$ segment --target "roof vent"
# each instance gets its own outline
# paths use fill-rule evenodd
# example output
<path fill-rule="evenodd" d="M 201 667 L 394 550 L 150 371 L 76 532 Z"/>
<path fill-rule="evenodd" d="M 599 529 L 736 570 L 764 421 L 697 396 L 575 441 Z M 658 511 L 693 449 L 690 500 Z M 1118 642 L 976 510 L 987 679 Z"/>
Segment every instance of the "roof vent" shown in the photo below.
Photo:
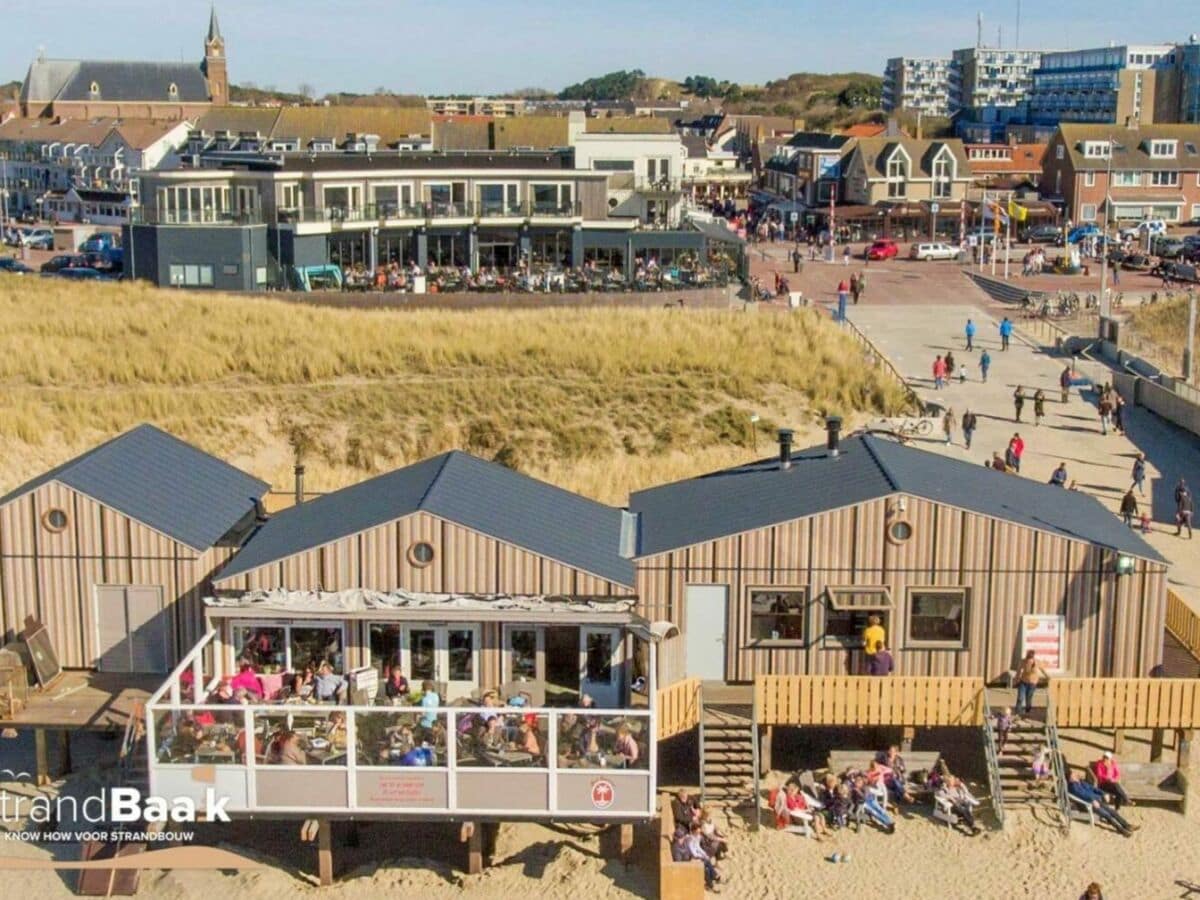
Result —
<path fill-rule="evenodd" d="M 780 470 L 788 470 L 791 466 L 791 457 L 794 432 L 790 429 L 780 429 L 778 433 Z"/>
<path fill-rule="evenodd" d="M 826 418 L 827 446 L 828 456 L 834 458 L 838 457 L 839 453 L 840 433 L 842 421 L 840 417 L 835 416 L 831 416 Z"/>

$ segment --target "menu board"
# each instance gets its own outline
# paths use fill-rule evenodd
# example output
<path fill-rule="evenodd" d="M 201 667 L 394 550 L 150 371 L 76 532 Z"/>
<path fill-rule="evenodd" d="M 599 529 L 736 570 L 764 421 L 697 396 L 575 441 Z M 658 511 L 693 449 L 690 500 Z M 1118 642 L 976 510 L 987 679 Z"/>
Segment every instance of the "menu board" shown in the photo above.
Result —
<path fill-rule="evenodd" d="M 1056 615 L 1024 615 L 1022 618 L 1020 655 L 1023 659 L 1029 650 L 1033 650 L 1039 664 L 1047 674 L 1062 674 L 1065 670 L 1065 617 Z"/>

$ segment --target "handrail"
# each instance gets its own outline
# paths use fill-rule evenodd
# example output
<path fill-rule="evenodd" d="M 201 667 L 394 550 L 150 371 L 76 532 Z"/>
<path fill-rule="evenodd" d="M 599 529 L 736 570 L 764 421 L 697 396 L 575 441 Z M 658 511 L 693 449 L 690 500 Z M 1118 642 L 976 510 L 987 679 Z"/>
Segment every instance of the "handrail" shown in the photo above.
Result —
<path fill-rule="evenodd" d="M 1195 659 L 1200 660 L 1200 616 L 1174 591 L 1168 588 L 1167 595 L 1166 628 L 1188 651 Z"/>
<path fill-rule="evenodd" d="M 909 383 L 886 355 L 871 341 L 869 337 L 848 319 L 844 319 L 842 323 L 848 326 L 851 336 L 861 343 L 867 350 L 874 363 L 878 365 L 899 384 L 905 392 L 910 404 L 920 412 L 924 414 L 926 406 Z"/>
<path fill-rule="evenodd" d="M 993 809 L 998 825 L 1004 828 L 1004 814 L 1003 797 L 1000 776 L 995 732 L 992 723 L 991 706 L 986 686 L 983 687 L 983 699 L 984 713 L 982 726 L 985 740 L 985 753 L 987 762 L 989 786 Z"/>
<path fill-rule="evenodd" d="M 699 752 L 699 768 L 701 805 L 705 802 L 704 792 L 705 782 L 705 755 L 704 751 L 705 739 L 703 686 L 702 682 L 697 689 L 698 723 L 697 735 Z"/>
<path fill-rule="evenodd" d="M 1056 799 L 1060 816 L 1063 821 L 1062 827 L 1064 832 L 1069 831 L 1071 822 L 1070 803 L 1066 773 L 1063 763 L 1063 759 L 1059 747 L 1056 723 L 1054 701 L 1048 694 L 1046 713 L 1046 729 L 1047 741 L 1050 749 L 1055 781 L 1055 787 Z"/>
<path fill-rule="evenodd" d="M 752 805 L 754 809 L 751 822 L 752 830 L 758 831 L 761 824 L 761 814 L 758 808 L 761 795 L 761 779 L 760 740 L 759 723 L 760 713 L 758 692 L 755 691 L 752 701 L 752 749 L 753 783 L 754 796 Z"/>

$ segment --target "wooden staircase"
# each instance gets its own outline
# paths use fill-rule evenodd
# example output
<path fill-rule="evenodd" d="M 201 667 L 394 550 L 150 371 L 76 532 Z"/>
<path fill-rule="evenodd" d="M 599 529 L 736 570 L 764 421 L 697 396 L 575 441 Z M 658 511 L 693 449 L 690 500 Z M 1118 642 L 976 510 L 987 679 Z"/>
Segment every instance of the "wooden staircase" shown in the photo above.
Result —
<path fill-rule="evenodd" d="M 1045 720 L 1046 709 L 1033 709 L 1030 716 L 1016 718 L 1010 731 L 1002 753 L 997 745 L 993 745 L 998 777 L 1000 797 L 1004 810 L 1025 809 L 1042 809 L 1057 813 L 1059 805 L 1054 774 L 1035 784 L 1031 766 L 1033 758 L 1042 747 L 1050 746 L 1055 751 L 1055 741 Z M 1000 707 L 992 707 L 988 713 L 999 711 Z"/>
<path fill-rule="evenodd" d="M 702 710 L 701 729 L 701 795 L 703 804 L 725 807 L 732 807 L 755 804 L 754 779 L 755 752 L 750 710 L 742 706 L 705 705 Z"/>

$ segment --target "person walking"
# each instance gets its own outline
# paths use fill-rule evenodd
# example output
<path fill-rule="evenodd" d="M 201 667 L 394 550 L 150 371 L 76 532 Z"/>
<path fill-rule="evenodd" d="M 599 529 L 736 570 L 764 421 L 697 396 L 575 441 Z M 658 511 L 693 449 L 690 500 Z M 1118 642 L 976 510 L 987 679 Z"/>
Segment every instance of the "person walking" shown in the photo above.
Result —
<path fill-rule="evenodd" d="M 1040 388 L 1034 393 L 1034 404 L 1035 427 L 1039 427 L 1045 414 L 1045 407 L 1044 409 L 1045 397 L 1044 393 Z"/>
<path fill-rule="evenodd" d="M 979 362 L 981 373 L 981 379 L 982 383 L 987 383 L 988 373 L 991 363 L 991 356 L 985 348 L 982 352 Z"/>
<path fill-rule="evenodd" d="M 1145 496 L 1144 485 L 1146 474 L 1145 454 L 1139 452 L 1133 464 L 1131 475 L 1132 477 L 1132 485 L 1131 490 L 1135 487 L 1140 495 Z"/>
<path fill-rule="evenodd" d="M 801 256 L 798 243 L 792 252 L 791 257 L 793 264 L 793 270 L 794 274 L 798 274 L 800 270 Z"/>
<path fill-rule="evenodd" d="M 943 388 L 947 369 L 945 361 L 941 355 L 938 355 L 933 364 L 932 371 L 935 390 L 939 390 Z"/>
<path fill-rule="evenodd" d="M 849 283 L 843 278 L 839 283 L 837 289 L 837 320 L 840 322 L 845 322 L 849 288 Z"/>
<path fill-rule="evenodd" d="M 964 412 L 961 422 L 965 445 L 965 449 L 969 451 L 971 447 L 973 435 L 977 425 L 977 419 L 975 414 L 968 409 Z"/>
<path fill-rule="evenodd" d="M 1065 489 L 1068 479 L 1068 475 L 1065 461 L 1061 461 L 1059 465 L 1053 472 L 1049 481 L 1049 484 Z"/>
<path fill-rule="evenodd" d="M 955 370 L 955 363 L 952 351 L 948 351 L 945 356 L 946 370 L 947 378 L 952 377 Z"/>
<path fill-rule="evenodd" d="M 1139 507 L 1138 502 L 1131 487 L 1122 498 L 1119 510 L 1123 521 L 1126 527 L 1132 528 L 1134 524 L 1134 519 L 1139 516 Z"/>
<path fill-rule="evenodd" d="M 1060 385 L 1062 393 L 1062 402 L 1065 403 L 1068 401 L 1072 377 L 1070 367 L 1065 367 L 1060 376 Z"/>
<path fill-rule="evenodd" d="M 1013 323 L 1005 316 L 999 326 L 999 331 L 1001 339 L 1001 350 L 1006 352 L 1009 348 L 1009 344 L 1013 329 Z"/>
<path fill-rule="evenodd" d="M 945 434 L 945 443 L 950 446 L 953 442 L 953 433 L 955 425 L 955 416 L 952 408 L 948 408 L 944 414 L 942 423 Z"/>
<path fill-rule="evenodd" d="M 850 262 L 851 252 L 851 248 L 849 244 L 845 244 L 843 251 L 843 262 L 844 266 L 848 267 Z"/>
<path fill-rule="evenodd" d="M 1016 711 L 1018 715 L 1027 716 L 1031 713 L 1034 698 L 1040 679 L 1048 677 L 1038 661 L 1034 650 L 1028 650 L 1018 666 L 1015 679 L 1017 684 Z"/>
<path fill-rule="evenodd" d="M 1176 536 L 1182 536 L 1182 531 L 1186 526 L 1189 541 L 1192 537 L 1193 500 L 1185 479 L 1180 479 L 1175 489 L 1174 495 L 1176 506 L 1176 519 L 1177 527 Z"/>
<path fill-rule="evenodd" d="M 860 271 L 858 274 L 858 283 L 859 295 L 860 297 L 865 296 L 866 284 L 866 276 L 864 271 Z"/>
<path fill-rule="evenodd" d="M 1112 422 L 1115 432 L 1121 435 L 1125 434 L 1123 418 L 1125 403 L 1119 392 L 1114 389 L 1112 393 Z"/>
<path fill-rule="evenodd" d="M 853 303 L 857 306 L 860 294 L 859 282 L 857 272 L 851 275 L 849 284 Z"/>
<path fill-rule="evenodd" d="M 965 330 L 966 346 L 965 350 L 969 352 L 973 351 L 973 341 L 976 331 L 976 327 L 972 319 L 969 318 L 966 323 Z"/>
<path fill-rule="evenodd" d="M 1024 397 L 1022 390 L 1022 386 L 1018 385 L 1014 392 L 1013 397 L 1015 416 L 1015 422 L 1020 423 L 1023 409 Z"/>
<path fill-rule="evenodd" d="M 1025 444 L 1019 433 L 1014 433 L 1009 445 L 1014 461 L 1013 467 L 1019 474 L 1020 470 L 1021 462 L 1025 447 Z"/>
<path fill-rule="evenodd" d="M 1098 405 L 1098 411 L 1102 434 L 1107 435 L 1108 431 L 1109 420 L 1112 412 L 1112 403 L 1108 392 L 1106 390 L 1101 393 Z"/>

